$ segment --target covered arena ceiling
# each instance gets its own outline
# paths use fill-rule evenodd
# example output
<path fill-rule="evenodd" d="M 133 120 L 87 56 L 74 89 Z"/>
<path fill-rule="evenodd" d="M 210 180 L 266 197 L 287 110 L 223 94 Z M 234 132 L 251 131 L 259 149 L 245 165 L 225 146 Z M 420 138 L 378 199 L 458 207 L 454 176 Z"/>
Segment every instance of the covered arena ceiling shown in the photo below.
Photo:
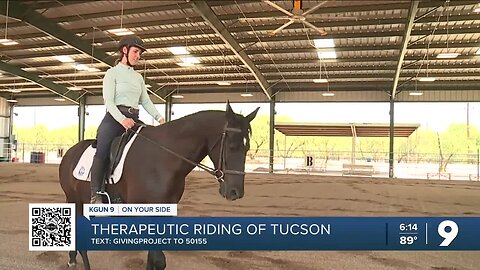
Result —
<path fill-rule="evenodd" d="M 154 102 L 162 102 L 172 94 L 196 95 L 198 101 L 209 101 L 206 94 L 225 95 L 252 93 L 254 97 L 246 97 L 244 101 L 269 101 L 273 95 L 285 93 L 301 96 L 303 101 L 328 98 L 320 95 L 312 97 L 304 94 L 311 92 L 335 92 L 334 100 L 388 101 L 390 95 L 397 96 L 414 90 L 435 93 L 435 97 L 445 100 L 480 100 L 480 5 L 478 1 L 302 1 L 119 1 L 11 1 L 0 2 L 0 34 L 16 44 L 0 42 L 0 96 L 11 99 L 46 98 L 53 104 L 60 104 L 53 98 L 63 96 L 68 104 L 77 103 L 81 97 L 100 97 L 104 72 L 115 63 L 116 42 L 121 38 L 108 30 L 126 28 L 144 39 L 148 51 L 142 56 L 145 60 L 136 68 L 145 76 Z M 175 55 L 170 48 L 182 46 L 188 55 Z M 328 83 L 314 83 L 315 79 L 326 79 Z M 424 76 L 435 81 L 420 81 Z M 59 61 L 67 57 L 67 64 Z"/>
<path fill-rule="evenodd" d="M 347 124 L 343 123 L 277 123 L 273 127 L 286 136 L 322 136 L 345 137 L 389 137 L 390 131 L 390 124 L 374 123 L 351 123 Z M 409 137 L 421 125 L 417 124 L 394 124 L 394 137 Z"/>

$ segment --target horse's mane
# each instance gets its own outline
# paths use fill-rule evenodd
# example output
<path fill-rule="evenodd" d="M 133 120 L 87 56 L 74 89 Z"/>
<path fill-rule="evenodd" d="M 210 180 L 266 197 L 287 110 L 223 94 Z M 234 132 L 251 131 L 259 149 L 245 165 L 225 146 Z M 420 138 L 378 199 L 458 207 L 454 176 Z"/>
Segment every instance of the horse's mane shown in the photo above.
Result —
<path fill-rule="evenodd" d="M 195 118 L 202 117 L 206 115 L 216 115 L 216 114 L 224 116 L 225 115 L 225 111 L 215 110 L 205 110 L 197 112 L 187 115 L 186 115 L 178 119 L 172 121 L 178 121 L 184 119 Z"/>
<path fill-rule="evenodd" d="M 196 112 L 171 121 L 165 124 L 169 126 L 184 127 L 188 123 L 198 123 L 202 121 L 207 121 L 208 123 L 212 123 L 218 121 L 222 121 L 222 124 L 225 119 L 226 112 L 218 110 L 205 110 Z M 249 133 L 251 134 L 251 128 L 249 123 L 247 128 Z M 236 116 L 243 118 L 243 116 L 235 113 Z"/>

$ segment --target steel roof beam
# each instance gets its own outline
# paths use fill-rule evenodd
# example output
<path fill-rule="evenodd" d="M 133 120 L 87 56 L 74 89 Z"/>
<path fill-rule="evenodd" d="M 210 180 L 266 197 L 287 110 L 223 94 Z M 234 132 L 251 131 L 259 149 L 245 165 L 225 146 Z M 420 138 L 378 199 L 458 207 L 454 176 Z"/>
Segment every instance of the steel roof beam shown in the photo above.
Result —
<path fill-rule="evenodd" d="M 311 14 L 323 14 L 349 12 L 366 12 L 374 10 L 377 11 L 408 9 L 408 3 L 397 3 L 393 2 L 386 4 L 364 5 L 354 5 L 335 7 L 324 7 L 315 11 Z M 140 14 L 144 13 L 159 12 L 172 11 L 180 9 L 187 9 L 190 7 L 188 3 L 179 3 L 177 4 L 172 4 L 126 9 L 124 11 L 124 15 Z M 108 17 L 119 16 L 121 10 L 112 10 L 114 11 L 98 12 L 81 14 L 82 19 L 91 19 L 103 17 Z M 247 17 L 272 17 L 284 14 L 279 11 L 265 11 L 246 13 Z M 53 18 L 52 20 L 56 22 L 67 22 L 78 21 L 79 17 L 76 15 Z M 210 1 L 209 6 L 222 6 L 237 5 L 231 1 Z M 219 20 L 233 20 L 238 19 L 241 15 L 235 14 L 218 15 Z M 450 6 L 460 6 L 477 3 L 474 1 L 451 1 Z M 420 8 L 436 7 L 443 4 L 442 2 L 438 3 L 432 2 L 425 2 L 420 4 Z M 201 17 L 193 16 L 188 18 L 194 22 L 198 22 L 202 21 Z M 50 3 L 42 5 L 42 8 L 47 8 Z M 124 27 L 133 27 L 128 24 L 124 24 Z M 239 3 L 241 5 L 247 1 L 243 1 Z M 248 1 L 249 3 L 253 3 L 256 1 Z M 165 22 L 165 24 L 172 24 L 174 23 L 169 23 Z M 14 23 L 12 27 L 16 26 Z"/>
<path fill-rule="evenodd" d="M 275 81 L 283 78 L 289 82 L 293 82 L 301 80 L 304 83 L 313 83 L 313 79 L 319 78 L 315 71 L 305 72 L 285 72 L 281 78 L 276 71 L 273 72 L 264 74 L 266 78 L 271 81 Z M 334 79 L 365 79 L 365 81 L 373 81 L 367 79 L 383 79 L 391 81 L 393 70 L 390 71 L 372 74 L 366 74 L 344 73 L 332 74 L 327 78 L 332 82 L 340 82 Z M 480 81 L 480 75 L 476 72 L 457 72 L 453 73 L 443 72 L 431 73 L 430 76 L 437 78 L 451 78 L 446 81 L 444 79 L 443 82 L 448 83 L 462 81 L 467 77 L 472 81 Z M 152 77 L 155 81 L 162 84 L 167 83 L 176 84 L 176 82 L 193 84 L 201 82 L 208 82 L 212 84 L 217 81 L 217 77 L 215 76 L 196 78 L 190 78 L 187 76 L 180 77 L 182 76 L 175 77 L 176 81 L 174 82 L 170 81 L 166 78 L 161 76 Z M 101 79 L 96 79 L 94 80 L 86 80 L 76 81 L 75 85 L 83 88 L 94 87 L 101 87 L 102 81 Z M 237 83 L 241 84 L 245 83 L 245 79 L 241 75 L 225 77 L 233 84 Z M 402 74 L 398 81 L 408 82 L 411 77 L 416 75 L 413 69 L 409 74 L 402 73 Z M 12 82 L 8 83 L 4 82 L 2 86 L 7 87 L 10 85 L 16 85 L 19 90 L 21 86 L 28 88 L 32 83 L 16 83 Z M 247 74 L 247 79 L 251 81 L 255 81 L 251 74 Z M 54 83 L 65 83 L 65 81 L 54 81 Z"/>
<path fill-rule="evenodd" d="M 329 72 L 342 71 L 348 70 L 351 71 L 374 70 L 395 70 L 396 65 L 375 65 L 370 64 L 366 65 L 349 66 L 347 65 L 329 66 L 327 67 Z M 53 74 L 47 78 L 53 77 L 57 79 L 63 78 L 67 82 L 74 82 L 74 80 L 80 80 L 99 79 L 99 75 L 92 75 L 88 73 L 66 73 L 62 72 L 63 73 Z M 150 77 L 167 73 L 170 76 L 179 76 L 183 75 L 187 76 L 192 75 L 190 71 L 178 68 L 173 71 L 169 66 L 168 68 L 164 68 L 156 69 L 154 68 L 147 70 Z M 429 64 L 429 70 L 437 70 L 476 69 L 480 69 L 477 64 L 468 64 L 457 63 L 453 64 L 444 65 L 438 64 Z M 223 71 L 223 66 L 220 65 L 211 69 L 196 70 L 194 75 L 216 75 Z M 235 67 L 228 66 L 225 70 L 225 74 L 251 74 L 247 70 L 239 72 Z M 298 72 L 298 67 L 294 66 L 279 66 L 280 72 Z M 302 67 L 302 72 L 318 72 L 318 65 L 310 65 Z M 11 83 L 16 79 L 12 77 L 0 77 L 0 83 Z M 263 68 L 259 67 L 262 73 L 267 73 L 278 72 L 276 68 Z M 411 65 L 402 67 L 403 70 L 417 70 L 420 63 L 416 65 Z"/>
<path fill-rule="evenodd" d="M 372 69 L 375 69 L 377 64 L 369 63 L 372 62 L 397 62 L 398 57 L 394 56 L 375 56 L 373 57 L 340 58 L 332 59 L 325 59 L 324 63 L 358 63 L 360 62 L 365 63 L 365 67 Z M 281 69 L 286 67 L 282 65 L 288 66 L 301 64 L 305 65 L 318 64 L 319 62 L 318 58 L 299 58 L 290 60 L 278 59 L 275 60 L 275 64 Z M 461 55 L 454 59 L 434 59 L 428 60 L 432 63 L 429 65 L 438 65 L 435 61 L 448 62 L 455 66 L 463 60 L 473 60 L 478 59 L 478 56 L 472 55 Z M 177 69 L 180 68 L 177 64 L 171 63 L 155 63 L 156 68 L 151 70 Z M 221 69 L 223 69 L 223 62 L 215 61 L 211 61 L 207 62 L 202 62 L 200 67 L 211 67 Z M 272 60 L 258 60 L 254 62 L 260 70 L 269 69 L 264 65 L 273 65 Z M 231 65 L 241 69 L 245 68 L 240 60 L 236 60 L 228 63 L 227 69 L 231 69 Z M 415 56 L 409 55 L 404 57 L 404 61 L 418 61 L 423 59 L 423 55 L 417 55 Z M 57 69 L 56 70 L 44 71 L 53 76 L 60 74 L 65 74 L 65 70 Z M 28 71 L 30 67 L 24 66 L 19 66 Z M 101 74 L 92 74 L 92 76 L 100 76 Z M 447 64 L 444 68 L 448 68 Z M 168 70 L 165 71 L 168 75 Z M 148 72 L 150 72 L 149 68 Z"/>
<path fill-rule="evenodd" d="M 55 23 L 19 1 L 11 1 L 9 11 L 9 16 L 10 16 L 23 21 L 35 27 L 49 35 L 57 39 L 61 42 L 71 46 L 77 50 L 90 56 L 99 61 L 111 66 L 115 65 L 115 60 L 102 49 L 94 48 L 86 41 Z M 152 85 L 151 93 L 160 87 L 154 82 L 146 78 L 145 82 Z M 6 2 L 4 2 L 5 5 L 0 4 L 0 14 L 6 14 Z M 157 97 L 164 101 L 165 101 L 166 92 L 162 92 L 160 96 L 156 94 Z"/>
<path fill-rule="evenodd" d="M 299 72 L 285 72 L 282 78 L 276 71 L 272 70 L 270 73 L 264 73 L 267 80 L 274 81 L 284 78 L 288 81 L 303 80 L 307 83 L 313 83 L 313 79 L 319 78 L 314 70 L 305 72 L 305 71 L 298 75 Z M 391 79 L 394 70 L 387 70 L 386 72 L 376 73 L 343 73 L 329 74 L 328 79 L 335 83 L 335 79 Z M 464 82 L 466 77 L 473 81 L 480 81 L 480 74 L 477 72 L 437 72 L 433 73 L 430 73 L 431 77 L 440 78 L 454 78 L 445 83 L 453 83 L 453 81 L 458 82 L 459 80 L 455 78 L 459 78 Z M 177 82 L 183 83 L 212 82 L 212 85 L 219 78 L 215 76 L 191 78 L 187 76 L 179 76 L 175 78 Z M 81 87 L 100 87 L 102 83 L 102 79 L 85 79 L 79 80 L 75 80 L 75 85 Z M 253 75 L 249 74 L 227 74 L 232 76 L 225 77 L 225 79 L 232 83 L 245 83 L 243 76 L 246 76 L 248 80 L 254 81 Z M 30 86 L 32 83 L 18 83 L 13 81 L 7 82 L 3 81 L 2 84 L 3 87 L 15 86 Z M 152 79 L 159 83 L 169 83 L 176 84 L 163 76 L 152 76 Z M 403 73 L 399 79 L 399 81 L 407 81 L 411 76 L 416 74 L 415 70 L 410 70 L 413 71 L 407 74 Z M 66 83 L 66 81 L 54 81 L 54 83 Z M 424 84 L 422 81 L 420 84 Z"/>
<path fill-rule="evenodd" d="M 403 62 L 407 49 L 415 19 L 416 14 L 418 9 L 419 1 L 413 0 L 411 3 L 408 15 L 408 20 L 405 26 L 405 31 L 403 36 L 402 43 L 400 50 L 395 73 L 393 80 L 393 85 L 391 93 L 392 98 L 395 98 L 396 91 L 402 68 Z"/>
<path fill-rule="evenodd" d="M 78 100 L 81 96 L 81 93 L 71 91 L 64 86 L 56 83 L 49 79 L 41 78 L 34 74 L 27 72 L 16 66 L 7 63 L 3 61 L 0 61 L 0 70 L 2 70 L 33 82 L 38 85 L 42 86 L 48 89 L 52 92 L 63 97 L 76 104 L 79 104 Z"/>
<path fill-rule="evenodd" d="M 398 36 L 403 36 L 404 32 L 403 30 L 399 30 L 387 31 L 379 30 L 377 31 L 351 32 L 341 33 L 333 33 L 328 35 L 329 38 L 340 39 L 367 38 L 382 38 Z M 317 38 L 325 38 L 315 34 L 310 36 L 309 39 L 302 33 L 297 33 L 299 34 L 284 36 L 279 35 L 273 36 L 269 36 L 263 35 L 259 38 L 264 42 L 273 42 L 296 41 L 308 41 Z M 167 48 L 173 46 L 184 46 L 184 41 L 180 40 L 176 41 L 165 40 L 161 41 L 153 41 L 147 43 L 150 48 Z M 189 46 L 222 45 L 224 44 L 223 40 L 217 37 L 213 37 L 209 39 L 197 40 L 193 40 L 189 42 Z M 480 28 L 477 26 L 472 28 L 457 28 L 448 30 L 448 35 L 461 34 L 477 34 Z M 32 48 L 38 48 L 41 44 L 35 44 L 34 46 L 28 45 L 19 45 L 12 47 L 3 47 L 2 50 L 7 51 L 15 51 Z M 411 30 L 411 36 L 423 36 L 432 34 L 432 30 Z M 55 49 L 59 44 L 48 47 L 44 47 L 43 49 L 49 49 L 50 55 L 54 53 L 67 53 L 70 51 L 63 49 Z M 239 43 L 255 43 L 259 41 L 256 37 L 248 37 L 236 40 Z M 114 51 L 115 49 L 114 41 L 104 45 L 103 49 Z M 438 36 L 447 34 L 447 29 L 436 29 L 434 36 Z M 150 37 L 155 38 L 155 34 L 148 34 L 140 36 L 145 39 Z M 84 41 L 90 48 L 90 44 L 86 41 Z M 76 38 L 81 39 L 75 35 Z"/>
<path fill-rule="evenodd" d="M 339 52 L 342 51 L 375 51 L 398 50 L 398 45 L 387 45 L 367 44 L 363 44 L 360 46 L 345 46 L 335 47 L 335 51 Z M 22 55 L 15 56 L 15 60 L 19 60 L 21 62 L 27 62 L 33 58 L 46 57 L 50 57 L 54 54 L 71 55 L 78 55 L 78 52 L 73 50 L 69 51 L 59 50 L 49 50 L 44 52 L 37 52 L 30 54 L 24 54 L 22 51 Z M 216 51 L 199 52 L 190 54 L 196 57 L 212 57 L 224 55 L 233 55 L 234 53 L 230 50 L 220 50 Z M 146 60 L 164 59 L 174 59 L 179 57 L 168 53 L 147 53 L 142 58 Z M 476 42 L 467 42 L 447 44 L 449 48 L 475 48 L 480 47 L 480 43 Z M 303 53 L 314 52 L 317 50 L 313 46 L 303 45 L 295 48 L 295 53 Z M 38 66 L 45 67 L 52 65 L 53 66 L 58 66 L 58 61 L 46 61 L 37 65 L 33 64 L 30 66 L 34 67 Z M 245 51 L 248 55 L 265 54 L 265 50 L 261 49 L 246 49 Z M 268 50 L 270 54 L 285 54 L 285 48 L 273 48 Z M 446 48 L 446 43 L 434 43 L 430 44 L 430 49 L 441 49 Z M 416 44 L 414 45 L 408 46 L 408 50 L 425 49 L 425 44 Z M 78 63 L 90 63 L 91 61 L 87 59 L 78 61 Z M 152 50 L 158 49 L 162 49 L 162 47 L 148 47 Z M 7 58 L 0 55 L 0 60 L 7 60 Z"/>
<path fill-rule="evenodd" d="M 326 22 L 310 20 L 313 24 L 318 24 L 319 27 L 336 27 L 347 26 L 358 27 L 370 25 L 380 25 L 401 24 L 405 24 L 405 18 L 379 18 L 377 19 L 364 19 L 356 21 L 355 20 Z M 126 23 L 122 26 L 128 28 L 147 27 L 162 25 L 184 24 L 186 23 L 185 19 L 180 19 L 156 20 L 130 23 Z M 144 35 L 146 38 L 151 37 L 176 37 L 185 36 L 185 31 L 180 31 L 165 31 Z M 213 30 L 197 24 L 195 29 L 189 29 L 189 35 L 214 34 Z M 449 16 L 449 22 L 462 21 L 477 20 L 478 16 L 471 14 L 469 15 L 455 15 Z M 42 33 L 37 32 L 33 33 L 15 35 L 17 40 L 44 37 Z M 256 31 L 274 30 L 282 24 L 278 23 L 279 24 L 261 25 L 253 26 Z M 235 32 L 238 33 L 252 30 L 247 24 L 246 26 L 233 26 L 228 28 L 231 33 Z M 91 28 L 75 28 L 69 30 L 75 33 L 81 33 L 86 35 L 84 37 L 89 38 L 91 35 Z M 436 17 L 424 17 L 415 23 L 422 23 L 437 22 L 438 18 Z M 104 42 L 112 40 L 107 37 L 96 37 L 97 42 Z M 299 24 L 294 24 L 289 27 L 289 29 L 303 29 L 303 25 Z M 201 17 L 195 19 L 190 17 L 190 23 L 204 22 Z M 117 24 L 99 26 L 99 28 L 108 29 L 117 27 Z M 51 41 L 46 40 L 39 43 L 43 46 L 50 46 Z M 444 22 L 446 21 L 446 17 L 442 16 L 439 21 Z M 24 27 L 23 23 L 19 23 L 18 27 Z M 14 29 L 15 27 L 10 23 L 9 28 Z M 221 15 L 218 19 L 225 20 Z"/>
<path fill-rule="evenodd" d="M 330 89 L 334 91 L 363 91 L 367 90 L 378 91 L 384 91 L 390 87 L 391 87 L 391 77 L 390 80 L 364 81 L 353 83 L 350 81 L 333 81 L 330 85 Z M 448 81 L 435 81 L 437 82 L 422 83 L 417 86 L 418 90 L 433 91 L 456 91 L 460 90 L 479 91 L 479 81 L 456 81 L 448 83 Z M 191 85 L 181 84 L 181 93 L 220 93 L 243 92 L 245 91 L 245 82 L 228 86 L 221 86 L 209 84 L 201 84 Z M 297 82 L 289 82 L 289 85 L 297 91 L 317 91 L 320 89 L 326 89 L 326 85 L 321 85 L 313 83 Z M 20 97 L 30 96 L 33 93 L 45 94 L 46 92 L 39 89 L 35 90 L 31 89 L 14 95 Z M 256 82 L 255 84 L 248 84 L 248 91 L 263 93 L 263 92 Z M 171 91 L 177 88 L 177 84 L 171 84 L 164 87 L 167 91 Z M 287 88 L 279 84 L 271 89 L 276 90 Z M 101 92 L 101 87 L 89 89 L 93 92 Z M 413 90 L 413 86 L 409 84 L 403 91 Z"/>
<path fill-rule="evenodd" d="M 272 93 L 269 84 L 255 64 L 243 50 L 239 43 L 236 41 L 226 28 L 222 22 L 215 14 L 205 1 L 192 1 L 191 4 L 195 11 L 197 11 L 212 28 L 222 39 L 240 59 L 243 63 L 252 73 L 258 82 L 265 94 L 270 101 Z"/>
<path fill-rule="evenodd" d="M 335 47 L 335 51 L 339 52 L 360 51 L 375 51 L 398 50 L 398 45 L 387 45 L 366 44 L 359 46 L 349 46 Z M 168 53 L 149 53 L 144 55 L 143 59 L 147 61 L 147 66 L 150 65 L 148 61 L 153 60 L 160 59 L 164 60 L 169 59 L 176 59 L 179 57 Z M 189 54 L 192 56 L 199 57 L 219 57 L 222 55 L 234 55 L 231 50 L 223 50 L 219 51 L 212 51 L 193 53 Z M 14 58 L 20 62 L 29 62 L 32 58 L 47 57 L 51 57 L 51 51 L 46 52 L 29 54 L 27 58 L 21 57 L 16 57 Z M 475 48 L 480 47 L 480 43 L 474 42 L 468 43 L 458 43 L 448 44 L 450 48 Z M 295 53 L 316 53 L 317 50 L 323 50 L 321 49 L 316 49 L 308 45 L 306 46 L 300 46 L 295 48 Z M 53 61 L 43 61 L 37 64 L 33 63 L 29 64 L 30 67 L 39 67 L 58 66 L 58 60 Z M 245 52 L 249 55 L 265 54 L 265 50 L 261 49 L 246 49 Z M 446 43 L 433 43 L 428 47 L 431 49 L 441 49 L 446 48 Z M 416 44 L 408 47 L 408 50 L 425 50 L 425 44 Z M 270 49 L 268 50 L 270 54 L 285 54 L 285 48 L 279 48 L 277 49 Z M 75 62 L 87 64 L 91 63 L 92 60 L 84 59 Z M 58 51 L 58 54 L 67 55 L 77 55 L 77 53 L 67 53 Z M 8 58 L 0 56 L 0 60 L 5 60 Z M 149 48 L 153 50 L 158 48 Z"/>
<path fill-rule="evenodd" d="M 142 14 L 145 13 L 172 11 L 179 10 L 179 8 L 185 10 L 191 6 L 187 3 L 179 3 L 177 4 L 171 4 L 128 9 L 124 9 L 124 15 Z M 358 11 L 356 12 L 376 10 L 387 10 L 404 9 L 408 8 L 408 4 L 391 3 L 393 4 L 367 5 L 362 5 L 350 6 L 348 10 L 344 11 L 345 12 Z M 106 17 L 111 17 L 120 16 L 120 10 L 113 10 L 104 12 L 80 14 L 82 19 L 92 19 Z M 261 17 L 273 17 L 285 14 L 275 10 L 276 11 L 266 11 L 245 13 L 250 18 Z M 311 14 L 338 13 L 345 7 L 325 7 Z M 54 18 L 51 21 L 58 22 L 71 22 L 81 20 L 78 16 L 75 15 L 71 16 L 66 16 Z M 225 15 L 218 15 L 219 20 L 237 20 L 241 15 L 237 14 L 227 14 Z M 185 23 L 185 19 L 171 19 L 169 20 L 159 21 L 159 24 L 166 24 Z M 218 1 L 210 1 L 209 6 L 227 6 L 228 2 L 235 6 L 235 3 L 227 1 L 223 4 Z M 192 16 L 188 18 L 192 22 L 203 22 L 202 16 Z M 136 23 L 128 23 L 123 25 L 125 27 L 139 27 L 144 25 Z M 12 27 L 22 26 L 22 23 L 13 23 Z"/>

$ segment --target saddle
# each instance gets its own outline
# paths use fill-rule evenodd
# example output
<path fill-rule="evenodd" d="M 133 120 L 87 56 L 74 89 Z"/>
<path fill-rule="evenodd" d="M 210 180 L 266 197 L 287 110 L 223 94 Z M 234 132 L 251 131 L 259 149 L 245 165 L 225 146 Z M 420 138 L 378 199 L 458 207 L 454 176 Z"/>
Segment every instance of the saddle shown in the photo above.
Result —
<path fill-rule="evenodd" d="M 126 130 L 121 136 L 115 137 L 111 144 L 108 165 L 105 174 L 105 178 L 108 179 L 112 176 L 116 167 L 121 160 L 123 151 L 124 151 L 125 147 L 130 140 L 135 134 L 141 126 L 145 127 L 147 125 L 136 125 L 131 129 Z M 97 140 L 92 141 L 92 147 L 96 149 Z"/>

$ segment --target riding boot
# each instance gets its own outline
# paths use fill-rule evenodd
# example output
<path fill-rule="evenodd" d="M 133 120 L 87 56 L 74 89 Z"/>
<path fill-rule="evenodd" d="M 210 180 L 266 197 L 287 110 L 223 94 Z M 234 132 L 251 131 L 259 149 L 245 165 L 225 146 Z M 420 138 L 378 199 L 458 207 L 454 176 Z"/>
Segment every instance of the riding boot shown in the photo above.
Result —
<path fill-rule="evenodd" d="M 102 204 L 102 195 L 96 193 L 101 191 L 102 185 L 104 181 L 105 175 L 105 169 L 107 164 L 106 160 L 99 158 L 95 155 L 94 158 L 91 170 L 91 181 L 90 185 L 91 189 L 91 199 L 90 203 L 93 204 Z"/>

